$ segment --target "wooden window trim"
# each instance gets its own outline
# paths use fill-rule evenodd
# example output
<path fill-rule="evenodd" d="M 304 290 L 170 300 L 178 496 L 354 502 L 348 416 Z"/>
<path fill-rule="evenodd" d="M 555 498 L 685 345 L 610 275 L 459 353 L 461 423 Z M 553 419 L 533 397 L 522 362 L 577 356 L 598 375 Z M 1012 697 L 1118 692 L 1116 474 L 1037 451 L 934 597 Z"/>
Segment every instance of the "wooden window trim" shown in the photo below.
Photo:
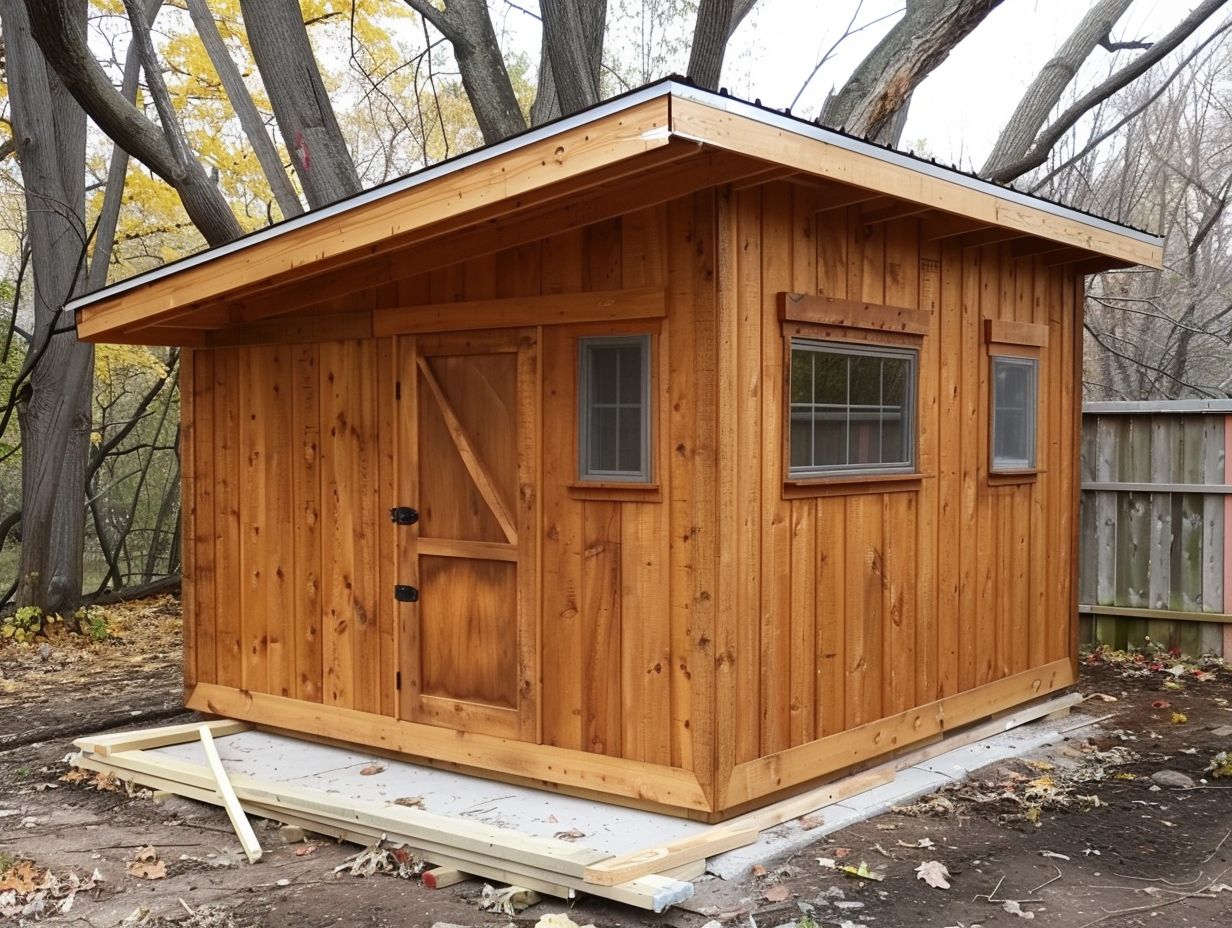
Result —
<path fill-rule="evenodd" d="M 569 440 L 572 445 L 572 477 L 558 484 L 569 497 L 576 500 L 653 503 L 663 502 L 662 478 L 665 457 L 661 449 L 665 439 L 665 419 L 660 393 L 668 382 L 668 353 L 666 344 L 667 332 L 659 319 L 643 321 L 613 321 L 609 323 L 580 324 L 571 328 L 568 334 L 572 352 L 571 377 L 568 387 L 574 399 L 574 411 L 569 428 Z M 581 477 L 579 409 L 582 398 L 580 388 L 580 343 L 585 339 L 604 336 L 649 336 L 649 391 L 647 397 L 650 435 L 648 448 L 649 462 L 649 480 L 641 482 L 636 481 L 586 480 Z"/>
<path fill-rule="evenodd" d="M 1040 348 L 1035 346 L 1016 346 L 998 342 L 988 344 L 986 363 L 988 367 L 987 473 L 986 477 L 988 486 L 1003 486 L 1035 482 L 1043 471 L 1038 467 L 1041 448 L 1039 432 L 1040 426 L 1040 407 L 1043 393 L 1041 379 L 1044 368 L 1040 356 Z M 1035 436 L 1033 445 L 1035 466 L 1023 468 L 997 468 L 995 462 L 996 387 L 993 366 L 997 357 L 1034 361 L 1035 408 L 1033 414 Z"/>
<path fill-rule="evenodd" d="M 780 320 L 909 335 L 924 336 L 929 333 L 932 316 L 930 312 L 913 308 L 876 304 L 817 295 L 780 292 L 778 298 Z"/>
<path fill-rule="evenodd" d="M 918 468 L 920 457 L 920 397 L 919 380 L 923 338 L 914 333 L 863 331 L 783 320 L 783 358 L 781 388 L 781 454 L 783 477 L 783 499 L 912 491 L 918 491 L 923 481 L 932 475 L 917 470 L 848 474 L 793 475 L 791 471 L 790 444 L 791 411 L 790 382 L 792 340 L 798 338 L 850 344 L 854 347 L 884 347 L 908 349 L 916 352 L 915 367 L 916 380 L 912 387 L 913 463 Z"/>
<path fill-rule="evenodd" d="M 1039 348 L 1047 347 L 1049 336 L 1048 326 L 1022 322 L 996 319 L 984 319 L 984 336 L 986 344 L 1001 346 L 1019 346 Z"/>

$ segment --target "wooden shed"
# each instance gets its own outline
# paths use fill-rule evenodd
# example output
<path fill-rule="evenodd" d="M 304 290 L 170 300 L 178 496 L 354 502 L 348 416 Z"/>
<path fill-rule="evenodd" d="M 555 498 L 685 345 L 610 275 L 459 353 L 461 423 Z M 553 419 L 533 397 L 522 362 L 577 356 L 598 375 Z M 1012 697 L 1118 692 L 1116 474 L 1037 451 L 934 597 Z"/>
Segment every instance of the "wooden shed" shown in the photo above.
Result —
<path fill-rule="evenodd" d="M 668 80 L 74 301 L 79 337 L 92 341 L 182 346 L 185 669 L 188 707 L 504 778 L 715 820 L 1073 684 L 1076 670 L 1075 590 L 1083 275 L 1097 269 L 1161 262 L 1158 238 L 718 94 Z"/>

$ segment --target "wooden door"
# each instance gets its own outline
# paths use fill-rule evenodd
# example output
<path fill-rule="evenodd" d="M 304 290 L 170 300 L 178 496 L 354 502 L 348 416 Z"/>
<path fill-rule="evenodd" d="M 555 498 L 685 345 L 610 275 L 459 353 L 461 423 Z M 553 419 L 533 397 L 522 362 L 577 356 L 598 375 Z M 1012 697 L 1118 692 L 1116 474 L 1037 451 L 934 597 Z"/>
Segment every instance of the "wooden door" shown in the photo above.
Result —
<path fill-rule="evenodd" d="M 537 441 L 539 436 L 537 344 L 534 329 L 400 339 L 399 504 L 418 511 L 417 523 L 397 526 L 399 583 L 417 587 L 418 600 L 400 603 L 402 719 L 530 741 L 538 741 Z"/>

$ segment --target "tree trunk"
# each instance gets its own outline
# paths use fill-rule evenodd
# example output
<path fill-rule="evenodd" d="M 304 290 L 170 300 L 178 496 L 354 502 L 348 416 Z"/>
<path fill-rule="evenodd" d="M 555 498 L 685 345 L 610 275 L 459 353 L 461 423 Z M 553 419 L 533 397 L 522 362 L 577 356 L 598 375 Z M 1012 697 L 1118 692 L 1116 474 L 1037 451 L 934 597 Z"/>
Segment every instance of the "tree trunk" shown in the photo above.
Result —
<path fill-rule="evenodd" d="M 574 113 L 600 101 L 599 75 L 602 53 L 602 31 L 606 18 L 606 0 L 587 0 L 582 5 L 572 0 L 541 0 L 545 51 L 550 59 L 556 94 L 562 114 Z"/>
<path fill-rule="evenodd" d="M 485 142 L 491 144 L 525 130 L 526 123 L 508 74 L 486 3 L 473 0 L 450 0 L 443 9 L 436 7 L 431 0 L 406 0 L 407 4 L 435 27 L 451 44 L 465 90 Z"/>
<path fill-rule="evenodd" d="M 1101 0 L 1089 11 L 1055 55 L 1043 68 L 1028 88 L 1002 132 L 981 171 L 986 176 L 993 174 L 1000 168 L 1023 157 L 1082 65 L 1130 6 L 1133 0 Z"/>
<path fill-rule="evenodd" d="M 234 238 L 239 228 L 222 194 L 213 183 L 201 183 L 191 173 L 187 174 L 160 129 L 115 89 L 88 47 L 84 19 L 76 14 L 79 0 L 25 0 L 27 21 L 47 66 L 54 70 L 58 79 L 107 135 L 176 189 L 191 220 L 211 245 L 221 244 Z"/>
<path fill-rule="evenodd" d="M 178 189 L 185 191 L 193 202 L 198 204 L 193 221 L 211 244 L 220 244 L 240 237 L 242 230 L 229 206 L 189 147 L 162 76 L 162 68 L 153 46 L 149 26 L 141 0 L 124 0 L 132 31 L 131 42 L 135 44 L 146 78 L 147 88 L 160 119 L 163 134 L 177 166 Z"/>
<path fill-rule="evenodd" d="M 1022 157 L 1001 165 L 986 175 L 991 179 L 1004 184 L 1043 164 L 1054 146 L 1085 114 L 1144 74 L 1174 50 L 1208 19 L 1225 6 L 1228 0 L 1205 0 L 1167 34 L 1134 60 L 1109 76 L 1101 83 L 1084 94 L 1033 138 L 1026 153 Z"/>
<path fill-rule="evenodd" d="M 23 530 L 17 603 L 67 615 L 76 608 L 82 593 L 82 552 L 85 530 L 84 484 L 89 448 L 93 347 L 76 341 L 71 323 L 61 311 L 65 302 L 80 290 L 84 280 L 84 193 L 86 118 L 74 98 L 46 63 L 32 35 L 26 8 L 20 0 L 0 0 L 14 133 L 24 183 L 34 279 L 34 327 L 30 358 L 35 365 L 21 401 L 19 420 L 22 442 Z M 86 0 L 66 0 L 59 7 L 84 35 Z"/>
<path fill-rule="evenodd" d="M 204 0 L 186 0 L 188 9 L 200 38 L 267 180 L 284 218 L 302 215 L 303 207 L 237 66 L 231 57 L 219 32 L 214 17 Z"/>
<path fill-rule="evenodd" d="M 968 35 L 1003 0 L 915 0 L 908 3 L 906 14 L 864 59 L 839 91 L 828 100 L 821 117 L 825 125 L 843 127 L 854 134 L 875 138 L 905 103 L 916 86 L 947 58 L 951 50 Z"/>
<path fill-rule="evenodd" d="M 724 56 L 730 33 L 735 0 L 700 0 L 687 69 L 687 76 L 696 85 L 713 90 L 718 90 Z"/>
<path fill-rule="evenodd" d="M 317 208 L 358 193 L 361 188 L 357 173 L 320 75 L 304 24 L 299 4 L 293 0 L 239 0 L 251 49 L 284 140 L 291 153 L 291 160 L 311 208 Z"/>

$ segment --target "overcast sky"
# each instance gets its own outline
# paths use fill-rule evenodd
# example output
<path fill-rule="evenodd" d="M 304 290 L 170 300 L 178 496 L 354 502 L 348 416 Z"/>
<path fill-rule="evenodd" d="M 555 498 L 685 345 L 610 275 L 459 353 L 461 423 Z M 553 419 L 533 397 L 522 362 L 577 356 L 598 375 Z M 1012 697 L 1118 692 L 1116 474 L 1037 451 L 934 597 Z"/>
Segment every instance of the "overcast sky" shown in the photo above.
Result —
<path fill-rule="evenodd" d="M 968 167 L 980 164 L 1028 84 L 1092 4 L 1087 0 L 1005 0 L 927 80 L 914 96 L 902 142 L 905 147 L 926 146 L 927 152 L 941 160 Z M 748 23 L 734 37 L 723 82 L 735 93 L 777 107 L 788 106 L 820 56 L 841 35 L 857 5 L 856 0 L 760 0 Z M 814 116 L 829 87 L 840 84 L 893 23 L 891 18 L 848 39 L 813 82 L 795 110 L 802 115 Z M 1112 34 L 1117 39 L 1157 38 L 1171 29 L 1192 8 L 1189 0 L 1136 0 Z M 857 25 L 902 8 L 901 0 L 865 0 Z M 1108 69 L 1112 56 L 1099 49 L 1082 73 L 1087 85 Z"/>

